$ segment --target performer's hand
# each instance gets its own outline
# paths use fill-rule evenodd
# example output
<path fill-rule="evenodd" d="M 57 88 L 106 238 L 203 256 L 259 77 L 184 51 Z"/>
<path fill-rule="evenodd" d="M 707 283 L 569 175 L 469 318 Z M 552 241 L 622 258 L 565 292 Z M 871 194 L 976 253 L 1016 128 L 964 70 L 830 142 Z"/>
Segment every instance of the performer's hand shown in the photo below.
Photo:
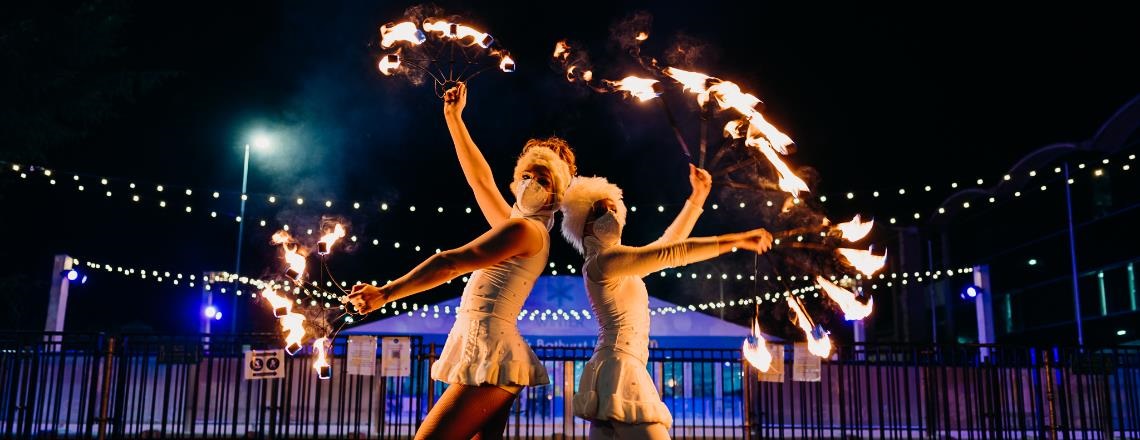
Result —
<path fill-rule="evenodd" d="M 689 177 L 692 190 L 690 200 L 700 206 L 701 206 L 711 191 L 712 185 L 712 180 L 710 174 L 705 170 L 690 164 Z"/>
<path fill-rule="evenodd" d="M 467 98 L 467 90 L 464 83 L 460 82 L 456 86 L 446 91 L 443 96 L 444 106 L 444 112 L 445 116 L 460 116 L 466 104 Z"/>
<path fill-rule="evenodd" d="M 735 246 L 739 248 L 761 253 L 767 252 L 772 246 L 773 236 L 763 228 L 759 228 L 754 230 L 742 233 L 736 242 Z"/>
<path fill-rule="evenodd" d="M 376 310 L 383 306 L 387 301 L 387 294 L 378 287 L 367 284 L 355 284 L 346 300 L 353 305 L 360 314 L 366 314 Z"/>

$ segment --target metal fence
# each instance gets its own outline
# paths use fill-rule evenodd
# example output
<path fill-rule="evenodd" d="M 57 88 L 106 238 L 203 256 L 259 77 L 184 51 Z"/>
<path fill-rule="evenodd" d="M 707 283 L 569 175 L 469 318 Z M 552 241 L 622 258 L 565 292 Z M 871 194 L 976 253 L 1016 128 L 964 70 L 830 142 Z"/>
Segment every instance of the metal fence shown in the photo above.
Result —
<path fill-rule="evenodd" d="M 815 364 L 810 356 L 797 360 L 793 344 L 774 363 L 780 373 L 762 375 L 741 363 L 738 350 L 706 349 L 653 349 L 648 369 L 674 417 L 673 436 L 677 438 L 1140 438 L 1140 348 L 1046 349 L 993 346 L 860 345 L 838 348 L 832 358 Z M 0 436 L 22 438 L 409 438 L 446 385 L 427 378 L 437 347 L 411 337 L 412 365 L 408 377 L 347 375 L 346 338 L 334 340 L 331 379 L 318 380 L 306 351 L 284 361 L 285 379 L 244 380 L 244 351 L 281 347 L 277 334 L 186 336 L 15 333 L 0 334 Z M 570 404 L 582 366 L 592 353 L 588 348 L 535 347 L 550 374 L 552 385 L 524 389 L 513 408 L 506 434 L 509 438 L 585 438 L 589 424 L 572 416 Z"/>

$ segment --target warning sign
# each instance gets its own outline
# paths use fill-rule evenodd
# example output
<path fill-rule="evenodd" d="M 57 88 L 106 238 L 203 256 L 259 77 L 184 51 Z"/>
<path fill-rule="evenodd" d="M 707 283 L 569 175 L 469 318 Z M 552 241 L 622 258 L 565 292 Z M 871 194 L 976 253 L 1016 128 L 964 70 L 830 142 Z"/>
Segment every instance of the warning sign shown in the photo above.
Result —
<path fill-rule="evenodd" d="M 377 337 L 373 336 L 358 336 L 354 335 L 349 337 L 348 342 L 347 371 L 349 375 L 355 375 L 374 376 L 376 367 L 376 351 L 378 346 Z"/>
<path fill-rule="evenodd" d="M 410 358 L 411 352 L 409 338 L 405 337 L 384 337 L 382 344 L 381 367 L 382 376 L 391 377 L 405 377 L 410 375 Z"/>
<path fill-rule="evenodd" d="M 785 378 L 784 362 L 785 356 L 785 347 L 783 343 L 776 344 L 767 344 L 767 349 L 772 356 L 772 360 L 768 372 L 758 372 L 758 381 L 763 382 L 784 382 Z"/>
<path fill-rule="evenodd" d="M 797 342 L 794 348 L 792 381 L 801 382 L 820 382 L 821 378 L 821 359 L 808 351 L 806 343 L 801 343 Z"/>
<path fill-rule="evenodd" d="M 284 378 L 284 349 L 278 349 L 276 350 L 250 350 L 245 353 L 245 361 L 244 378 L 247 380 L 270 379 Z"/>

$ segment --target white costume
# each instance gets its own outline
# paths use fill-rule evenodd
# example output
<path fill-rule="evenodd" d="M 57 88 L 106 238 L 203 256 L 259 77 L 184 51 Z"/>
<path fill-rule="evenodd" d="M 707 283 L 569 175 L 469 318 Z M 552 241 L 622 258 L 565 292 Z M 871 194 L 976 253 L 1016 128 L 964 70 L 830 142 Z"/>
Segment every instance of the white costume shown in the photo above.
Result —
<path fill-rule="evenodd" d="M 473 272 L 463 292 L 456 319 L 439 358 L 432 366 L 431 375 L 433 379 L 453 384 L 476 386 L 489 384 L 517 391 L 517 387 L 550 384 L 546 369 L 520 334 L 517 325 L 517 318 L 535 282 L 546 266 L 550 247 L 549 229 L 552 224 L 555 207 L 523 215 L 517 202 L 511 213 L 511 218 L 525 218 L 535 228 L 541 231 L 543 243 L 540 251 L 530 256 L 516 256 Z M 547 148 L 536 148 L 525 154 L 516 170 L 516 182 L 520 180 L 524 162 L 545 164 L 554 174 L 554 185 L 565 188 L 569 180 L 568 166 Z"/>
<path fill-rule="evenodd" d="M 661 238 L 644 247 L 632 247 L 614 243 L 605 243 L 591 235 L 582 239 L 569 230 L 584 227 L 584 213 L 567 214 L 569 206 L 564 206 L 563 233 L 577 247 L 584 251 L 585 261 L 582 271 L 588 295 L 599 324 L 599 338 L 593 355 L 584 367 L 578 390 L 573 399 L 573 409 L 576 416 L 593 421 L 610 421 L 631 424 L 660 423 L 667 428 L 672 425 L 672 417 L 661 399 L 648 371 L 650 316 L 647 290 L 642 277 L 665 268 L 683 265 L 715 257 L 720 253 L 716 241 L 699 243 L 679 240 L 687 237 L 701 212 L 700 208 L 687 203 L 682 212 Z M 620 191 L 615 188 L 618 207 L 617 216 L 623 224 L 625 209 L 620 200 Z M 567 191 L 567 199 L 571 199 L 574 188 Z M 583 211 L 582 200 L 576 210 Z"/>

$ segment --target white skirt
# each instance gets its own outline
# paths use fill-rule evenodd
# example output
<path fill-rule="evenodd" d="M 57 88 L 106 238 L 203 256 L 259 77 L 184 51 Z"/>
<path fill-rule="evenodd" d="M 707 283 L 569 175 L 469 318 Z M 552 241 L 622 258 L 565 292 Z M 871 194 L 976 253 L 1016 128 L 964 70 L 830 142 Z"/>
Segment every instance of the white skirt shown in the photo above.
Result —
<path fill-rule="evenodd" d="M 520 334 L 516 324 L 494 316 L 468 312 L 459 315 L 447 338 L 439 359 L 432 366 L 430 375 L 433 379 L 451 384 L 478 386 L 483 384 L 526 386 L 545 385 L 550 383 L 546 369 Z"/>
<path fill-rule="evenodd" d="M 652 379 L 647 370 L 647 364 L 631 355 L 610 349 L 602 349 L 595 352 L 583 369 L 578 390 L 573 399 L 573 409 L 576 416 L 588 420 L 613 421 L 625 423 L 662 423 L 667 428 L 671 427 L 673 421 L 670 412 L 661 399 Z"/>

